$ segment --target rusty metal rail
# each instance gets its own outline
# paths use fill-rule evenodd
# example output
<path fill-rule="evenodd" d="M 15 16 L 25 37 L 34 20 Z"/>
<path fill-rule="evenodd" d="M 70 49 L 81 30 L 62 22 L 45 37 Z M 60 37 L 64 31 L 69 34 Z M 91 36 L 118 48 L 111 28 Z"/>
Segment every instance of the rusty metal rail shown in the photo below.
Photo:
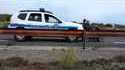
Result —
<path fill-rule="evenodd" d="M 125 30 L 99 30 L 95 31 L 86 31 L 85 34 L 86 37 L 125 37 Z"/>
<path fill-rule="evenodd" d="M 89 37 L 107 37 L 105 36 L 114 37 L 125 37 L 125 30 L 103 30 L 89 31 L 75 30 L 59 30 L 45 29 L 0 29 L 0 34 L 4 34 L 17 35 L 15 34 L 23 35 L 28 36 L 26 35 L 35 36 L 52 36 L 56 37 L 54 36 L 59 37 L 64 37 L 71 36 L 82 37 L 83 35 L 83 31 L 85 33 L 84 36 Z"/>
<path fill-rule="evenodd" d="M 45 29 L 0 29 L 0 34 L 4 34 L 17 35 L 31 36 L 48 36 L 61 37 L 73 36 L 80 37 L 82 33 L 82 31 L 78 30 L 59 30 Z"/>

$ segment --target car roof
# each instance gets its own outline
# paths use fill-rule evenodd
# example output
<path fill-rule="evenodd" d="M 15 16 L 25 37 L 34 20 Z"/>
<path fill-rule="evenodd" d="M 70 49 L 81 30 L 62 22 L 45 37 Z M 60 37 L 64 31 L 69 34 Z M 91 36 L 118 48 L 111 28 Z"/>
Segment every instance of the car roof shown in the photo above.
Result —
<path fill-rule="evenodd" d="M 52 12 L 48 11 L 44 10 L 46 9 L 40 8 L 40 10 L 22 10 L 19 12 L 24 13 L 30 13 L 28 12 L 36 13 L 36 12 L 40 13 L 44 13 L 53 14 Z"/>
<path fill-rule="evenodd" d="M 18 12 L 21 13 L 40 13 L 49 14 L 54 15 L 52 13 L 42 12 Z"/>

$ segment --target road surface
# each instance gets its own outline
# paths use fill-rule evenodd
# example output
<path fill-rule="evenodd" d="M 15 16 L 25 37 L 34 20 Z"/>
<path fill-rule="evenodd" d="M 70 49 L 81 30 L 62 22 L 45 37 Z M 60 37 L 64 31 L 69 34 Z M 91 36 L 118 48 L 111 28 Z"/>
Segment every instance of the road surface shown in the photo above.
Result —
<path fill-rule="evenodd" d="M 74 48 L 74 51 L 79 60 L 88 60 L 100 58 L 111 58 L 115 56 L 121 55 L 125 56 L 125 49 L 124 47 L 120 48 L 118 46 L 123 45 L 125 44 L 123 43 L 114 43 L 117 44 L 117 47 L 115 46 L 107 47 L 109 46 L 102 47 L 98 47 L 94 48 L 90 47 L 87 47 L 86 50 L 83 50 L 82 47 L 82 42 L 66 42 L 65 40 L 61 39 L 34 39 L 30 41 L 20 42 L 16 42 L 13 40 L 13 36 L 7 35 L 1 35 L 0 38 L 0 59 L 2 59 L 10 57 L 22 57 L 31 61 L 45 62 L 49 62 L 57 60 L 58 55 L 64 55 L 59 53 L 64 51 L 62 50 L 68 50 L 66 49 Z M 56 49 L 57 50 L 56 53 L 53 53 L 53 49 Z M 100 46 L 99 43 L 98 46 Z M 93 46 L 92 44 L 91 46 Z"/>

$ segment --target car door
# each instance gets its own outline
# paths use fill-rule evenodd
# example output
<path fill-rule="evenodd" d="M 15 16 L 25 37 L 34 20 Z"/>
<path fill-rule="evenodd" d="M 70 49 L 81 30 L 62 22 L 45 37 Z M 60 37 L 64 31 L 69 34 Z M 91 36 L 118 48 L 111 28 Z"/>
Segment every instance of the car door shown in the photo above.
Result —
<path fill-rule="evenodd" d="M 42 20 L 42 14 L 40 13 L 30 13 L 28 18 L 27 19 L 27 25 L 25 25 L 25 28 L 32 29 L 43 29 L 41 28 L 45 25 L 41 24 L 43 23 Z"/>
<path fill-rule="evenodd" d="M 49 14 L 44 14 L 45 23 L 48 27 L 48 29 L 58 29 L 60 23 L 63 23 L 61 21 L 54 16 Z"/>

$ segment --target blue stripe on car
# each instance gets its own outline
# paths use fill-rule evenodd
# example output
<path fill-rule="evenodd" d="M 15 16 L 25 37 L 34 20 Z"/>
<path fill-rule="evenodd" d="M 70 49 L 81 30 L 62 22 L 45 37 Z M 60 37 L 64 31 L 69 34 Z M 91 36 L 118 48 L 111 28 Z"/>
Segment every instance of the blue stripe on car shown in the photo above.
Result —
<path fill-rule="evenodd" d="M 46 28 L 57 29 L 61 29 L 70 30 L 68 29 L 73 30 L 77 30 L 77 27 L 69 26 L 52 26 L 46 25 L 42 26 L 38 25 L 31 25 L 19 24 L 10 24 L 11 27 L 24 27 L 37 28 Z"/>

